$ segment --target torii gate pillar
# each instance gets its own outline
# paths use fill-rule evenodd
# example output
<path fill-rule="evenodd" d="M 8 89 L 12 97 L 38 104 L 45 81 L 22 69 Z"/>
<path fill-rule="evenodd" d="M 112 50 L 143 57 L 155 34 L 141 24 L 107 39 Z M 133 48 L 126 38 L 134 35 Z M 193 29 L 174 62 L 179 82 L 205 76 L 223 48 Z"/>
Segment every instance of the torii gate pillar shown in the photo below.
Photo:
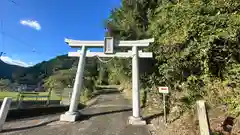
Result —
<path fill-rule="evenodd" d="M 81 55 L 79 59 L 77 70 L 77 71 L 74 83 L 73 91 L 70 102 L 69 111 L 68 111 L 60 116 L 60 121 L 67 121 L 72 122 L 76 121 L 79 117 L 80 116 L 80 112 L 78 110 L 78 106 L 80 99 L 80 94 L 83 83 L 83 78 L 85 63 L 86 51 L 86 47 L 84 46 L 82 46 L 81 51 Z"/>
<path fill-rule="evenodd" d="M 147 123 L 141 118 L 140 113 L 140 97 L 139 80 L 139 63 L 138 54 L 138 50 L 137 46 L 133 46 L 132 49 L 132 55 L 133 53 L 132 60 L 132 107 L 133 115 L 129 117 L 129 124 L 134 125 L 144 125 Z"/>
<path fill-rule="evenodd" d="M 66 42 L 72 47 L 82 48 L 81 53 L 77 52 L 70 52 L 68 55 L 71 57 L 80 57 L 74 85 L 69 111 L 64 114 L 63 113 L 60 117 L 60 121 L 67 121 L 72 122 L 77 120 L 79 116 L 79 111 L 78 113 L 77 106 L 79 102 L 80 92 L 80 91 L 82 87 L 83 80 L 83 76 L 85 57 L 92 57 L 96 56 L 101 57 L 131 57 L 132 59 L 132 106 L 133 112 L 132 116 L 129 117 L 129 124 L 136 125 L 144 125 L 147 123 L 141 118 L 140 111 L 140 100 L 139 79 L 139 58 L 152 58 L 152 53 L 150 52 L 146 52 L 138 51 L 139 47 L 147 47 L 150 43 L 154 41 L 154 39 L 150 39 L 133 41 L 120 41 L 116 42 L 111 38 L 109 38 L 111 42 L 97 41 L 83 41 L 67 39 L 64 41 Z M 101 52 L 87 52 L 85 47 L 105 47 L 105 53 Z M 115 52 L 114 54 L 113 48 L 116 47 L 131 47 L 133 51 L 125 52 Z"/>

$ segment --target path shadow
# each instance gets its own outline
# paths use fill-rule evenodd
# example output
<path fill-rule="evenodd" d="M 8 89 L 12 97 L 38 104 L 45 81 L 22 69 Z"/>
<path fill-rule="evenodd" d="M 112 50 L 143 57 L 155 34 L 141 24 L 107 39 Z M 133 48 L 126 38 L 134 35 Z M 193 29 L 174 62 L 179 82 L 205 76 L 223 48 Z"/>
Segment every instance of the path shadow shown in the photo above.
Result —
<path fill-rule="evenodd" d="M 81 114 L 80 118 L 77 120 L 80 121 L 87 120 L 93 117 L 100 116 L 100 115 L 104 115 L 116 113 L 125 112 L 132 111 L 132 108 L 128 108 L 126 109 L 116 110 L 104 112 L 97 113 L 91 114 L 87 115 L 89 114 Z M 44 126 L 51 123 L 59 120 L 59 118 L 57 119 L 53 119 L 55 120 L 48 121 L 35 125 L 26 127 L 14 128 L 9 129 L 5 129 L 1 131 L 2 133 L 9 132 L 18 131 L 25 130 L 38 127 L 43 126 Z"/>
<path fill-rule="evenodd" d="M 14 128 L 6 129 L 4 129 L 0 132 L 3 133 L 17 131 L 25 130 L 38 127 L 46 125 L 59 120 L 60 119 L 55 119 L 53 120 L 44 122 L 39 124 L 26 127 Z"/>
<path fill-rule="evenodd" d="M 94 98 L 100 95 L 105 94 L 105 95 L 108 94 L 113 94 L 120 93 L 120 91 L 115 88 L 105 88 L 101 89 L 97 89 L 96 91 L 94 91 L 92 96 L 90 97 L 93 98 Z"/>
<path fill-rule="evenodd" d="M 116 113 L 127 112 L 132 111 L 132 108 L 126 108 L 128 109 L 123 109 L 110 111 L 97 113 L 91 114 L 81 114 L 80 119 L 77 121 L 87 120 L 93 117 L 99 116 L 102 115 L 112 114 Z"/>
<path fill-rule="evenodd" d="M 162 113 L 158 113 L 156 114 L 152 114 L 154 115 L 147 116 L 143 118 L 146 122 L 148 124 L 150 124 L 151 120 L 152 120 L 160 116 L 161 116 L 165 115 Z"/>
<path fill-rule="evenodd" d="M 114 89 L 117 90 L 117 88 L 115 87 L 108 87 L 100 86 L 96 86 L 96 88 L 94 89 L 99 90 L 110 90 Z"/>
<path fill-rule="evenodd" d="M 6 121 L 13 121 L 15 120 L 29 118 L 34 117 L 47 115 L 51 114 L 55 114 L 64 112 L 68 110 L 68 106 L 60 106 L 56 107 L 52 107 L 36 108 L 21 109 L 11 110 L 9 111 L 7 117 Z M 79 108 L 83 108 L 85 106 L 83 105 L 79 105 Z"/>

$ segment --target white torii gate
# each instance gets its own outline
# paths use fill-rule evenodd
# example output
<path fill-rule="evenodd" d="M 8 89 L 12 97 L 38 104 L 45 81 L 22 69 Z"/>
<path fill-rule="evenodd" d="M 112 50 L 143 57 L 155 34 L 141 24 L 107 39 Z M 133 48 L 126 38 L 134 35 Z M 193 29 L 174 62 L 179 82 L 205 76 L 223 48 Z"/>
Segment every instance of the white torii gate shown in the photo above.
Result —
<path fill-rule="evenodd" d="M 81 51 L 75 52 L 70 52 L 69 51 L 68 56 L 73 57 L 80 57 L 79 61 L 76 75 L 73 89 L 73 93 L 72 93 L 70 106 L 68 111 L 60 116 L 60 121 L 66 121 L 73 122 L 77 120 L 80 115 L 80 113 L 77 109 L 79 101 L 80 95 L 80 91 L 82 87 L 83 79 L 83 75 L 85 62 L 85 58 L 88 57 L 95 57 L 93 56 L 102 57 L 123 57 L 125 58 L 132 57 L 132 106 L 133 112 L 132 116 L 129 117 L 129 124 L 136 125 L 142 124 L 146 124 L 146 123 L 142 118 L 140 115 L 140 101 L 139 78 L 139 65 L 138 58 L 152 58 L 152 52 L 146 52 L 138 51 L 138 48 L 143 47 L 147 47 L 152 42 L 154 42 L 154 38 L 150 39 L 131 41 L 114 41 L 114 39 L 110 37 L 106 37 L 104 41 L 84 41 L 68 39 L 65 39 L 65 41 L 70 47 L 75 48 L 81 48 Z M 104 52 L 93 52 L 87 51 L 87 47 L 104 47 Z M 128 47 L 132 48 L 132 51 L 124 52 L 114 52 L 114 48 L 118 48 L 116 47 Z"/>

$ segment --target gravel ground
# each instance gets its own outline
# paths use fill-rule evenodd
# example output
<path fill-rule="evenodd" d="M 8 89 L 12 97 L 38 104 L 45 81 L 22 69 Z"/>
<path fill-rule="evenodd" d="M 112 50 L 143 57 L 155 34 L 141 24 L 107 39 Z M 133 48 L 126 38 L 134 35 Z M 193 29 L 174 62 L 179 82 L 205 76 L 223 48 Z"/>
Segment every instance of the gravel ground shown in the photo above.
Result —
<path fill-rule="evenodd" d="M 132 126 L 127 124 L 127 119 L 132 114 L 131 110 L 131 106 L 127 100 L 123 98 L 122 94 L 116 93 L 106 94 L 98 96 L 96 102 L 88 108 L 81 110 L 82 116 L 82 120 L 73 123 L 63 122 L 59 122 L 59 114 L 43 116 L 33 118 L 29 119 L 24 119 L 19 121 L 15 121 L 7 122 L 4 126 L 3 130 L 2 135 L 58 135 L 151 135 L 146 126 Z"/>

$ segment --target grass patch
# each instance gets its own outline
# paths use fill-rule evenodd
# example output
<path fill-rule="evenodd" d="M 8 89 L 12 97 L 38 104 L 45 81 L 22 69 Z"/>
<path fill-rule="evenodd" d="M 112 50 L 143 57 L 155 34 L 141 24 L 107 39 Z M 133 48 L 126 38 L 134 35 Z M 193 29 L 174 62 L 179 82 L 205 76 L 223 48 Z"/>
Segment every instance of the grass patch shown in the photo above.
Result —
<path fill-rule="evenodd" d="M 36 92 L 28 92 L 31 94 L 28 94 L 29 97 L 26 96 L 24 99 L 25 100 L 36 100 L 36 97 L 33 96 L 38 96 L 37 100 L 42 100 L 40 101 L 47 100 L 47 97 L 49 93 L 47 92 L 39 92 L 37 95 Z M 20 94 L 19 92 L 0 92 L 0 100 L 2 100 L 6 97 L 11 97 L 13 101 L 14 100 L 17 100 L 19 98 Z M 57 96 L 53 91 L 50 96 L 50 100 L 61 100 L 61 97 Z"/>
<path fill-rule="evenodd" d="M 19 97 L 19 92 L 0 92 L 0 100 L 2 100 L 6 97 L 10 97 L 14 100 L 17 100 L 18 95 Z"/>

